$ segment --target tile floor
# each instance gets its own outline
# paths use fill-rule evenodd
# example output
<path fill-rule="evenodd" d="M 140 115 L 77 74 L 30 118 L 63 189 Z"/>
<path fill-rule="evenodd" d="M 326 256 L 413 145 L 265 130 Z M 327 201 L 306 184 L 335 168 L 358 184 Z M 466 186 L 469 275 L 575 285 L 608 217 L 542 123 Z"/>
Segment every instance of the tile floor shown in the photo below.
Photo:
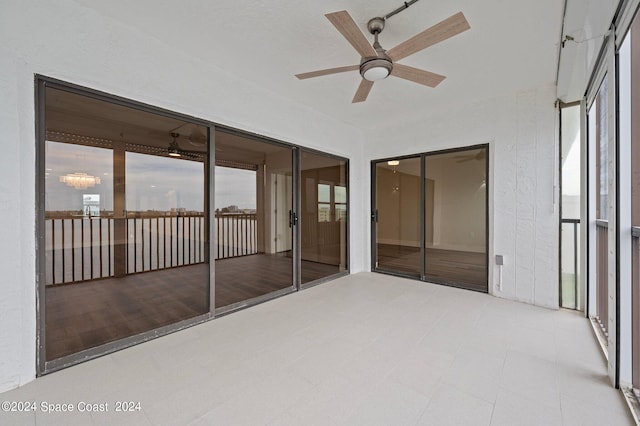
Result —
<path fill-rule="evenodd" d="M 625 425 L 633 423 L 621 394 L 608 384 L 605 363 L 586 319 L 571 311 L 552 311 L 477 293 L 376 274 L 363 273 L 352 275 L 37 379 L 32 383 L 0 395 L 0 401 L 33 401 L 38 409 L 33 413 L 16 414 L 0 412 L 0 425 L 8 424 L 229 425 Z M 72 403 L 74 413 L 44 413 L 42 403 Z M 114 411 L 116 401 L 140 401 L 140 410 L 129 413 Z M 77 412 L 82 403 L 107 403 L 109 412 Z"/>

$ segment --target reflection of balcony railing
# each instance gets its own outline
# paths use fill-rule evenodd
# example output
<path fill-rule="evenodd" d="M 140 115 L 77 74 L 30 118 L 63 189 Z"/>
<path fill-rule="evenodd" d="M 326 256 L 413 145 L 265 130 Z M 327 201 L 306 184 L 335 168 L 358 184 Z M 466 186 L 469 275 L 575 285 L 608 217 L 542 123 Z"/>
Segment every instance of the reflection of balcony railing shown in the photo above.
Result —
<path fill-rule="evenodd" d="M 216 259 L 223 259 L 254 254 L 258 253 L 258 244 L 257 237 L 258 233 L 257 226 L 257 214 L 234 213 L 226 214 L 218 213 L 216 216 L 216 230 L 217 234 Z"/>
<path fill-rule="evenodd" d="M 205 261 L 205 228 L 203 215 L 186 215 L 182 216 L 171 216 L 136 218 L 127 218 L 127 274 L 197 264 Z"/>
<path fill-rule="evenodd" d="M 596 220 L 596 318 L 605 335 L 608 335 L 608 247 L 608 222 L 603 220 Z"/>
<path fill-rule="evenodd" d="M 116 267 L 114 259 L 114 219 L 110 217 L 88 217 L 84 218 L 53 218 L 45 220 L 46 232 L 46 285 L 69 283 L 111 277 L 115 275 Z M 125 226 L 125 236 L 124 243 L 126 250 L 124 273 L 129 274 L 195 264 L 205 262 L 205 237 L 206 233 L 204 215 L 191 215 L 179 216 L 155 216 L 123 219 Z"/>
<path fill-rule="evenodd" d="M 580 224 L 580 219 L 561 219 L 562 232 L 561 233 L 562 239 L 561 243 L 562 247 L 561 254 L 561 307 L 565 308 L 576 309 L 579 307 L 578 299 L 579 255 L 578 228 Z"/>

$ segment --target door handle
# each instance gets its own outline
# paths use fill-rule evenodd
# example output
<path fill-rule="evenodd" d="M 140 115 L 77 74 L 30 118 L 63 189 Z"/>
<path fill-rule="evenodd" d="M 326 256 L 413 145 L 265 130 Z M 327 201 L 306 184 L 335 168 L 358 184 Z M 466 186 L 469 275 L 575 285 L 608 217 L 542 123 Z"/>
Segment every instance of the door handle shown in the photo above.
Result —
<path fill-rule="evenodd" d="M 378 211 L 376 208 L 371 214 L 371 219 L 373 223 L 377 223 L 378 221 Z"/>
<path fill-rule="evenodd" d="M 289 227 L 291 227 L 298 224 L 298 217 L 296 213 L 290 210 L 289 211 Z"/>

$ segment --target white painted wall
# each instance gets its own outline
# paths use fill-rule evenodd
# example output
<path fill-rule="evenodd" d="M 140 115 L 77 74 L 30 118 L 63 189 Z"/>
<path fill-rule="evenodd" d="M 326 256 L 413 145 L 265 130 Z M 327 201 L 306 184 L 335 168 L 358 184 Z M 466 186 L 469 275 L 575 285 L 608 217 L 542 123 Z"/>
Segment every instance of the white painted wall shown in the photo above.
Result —
<path fill-rule="evenodd" d="M 350 211 L 364 212 L 363 198 L 357 195 L 369 184 L 364 180 L 366 164 L 362 162 L 363 136 L 359 130 L 314 111 L 304 105 L 296 104 L 263 87 L 239 79 L 223 70 L 211 61 L 216 47 L 198 57 L 188 56 L 156 39 L 69 0 L 31 2 L 4 0 L 0 17 L 0 130 L 3 152 L 0 163 L 0 272 L 0 392 L 25 383 L 35 378 L 36 351 L 35 180 L 34 73 L 41 74 L 212 121 L 350 158 L 351 188 L 359 188 L 352 192 Z M 361 247 L 365 245 L 364 227 L 357 216 L 351 221 L 351 270 L 357 273 L 365 268 Z"/>
<path fill-rule="evenodd" d="M 557 169 L 557 139 L 555 99 L 555 87 L 551 85 L 519 92 L 512 95 L 463 105 L 452 111 L 443 111 L 441 115 L 425 118 L 418 123 L 408 123 L 401 127 L 385 129 L 370 134 L 366 152 L 368 160 L 485 143 L 490 143 L 489 210 L 490 224 L 489 259 L 492 266 L 495 253 L 504 255 L 503 284 L 502 292 L 497 289 L 498 267 L 490 267 L 490 291 L 495 295 L 551 308 L 558 308 L 558 248 Z"/>
<path fill-rule="evenodd" d="M 433 222 L 434 232 L 433 243 L 427 242 L 428 246 L 439 249 L 468 251 L 485 253 L 485 226 L 486 218 L 485 213 L 486 205 L 484 188 L 480 186 L 484 176 L 485 164 L 484 160 L 458 163 L 459 156 L 468 154 L 462 151 L 461 153 L 432 156 L 427 158 L 426 171 L 426 177 L 434 181 L 434 205 L 435 209 Z M 473 150 L 471 156 L 480 151 Z"/>

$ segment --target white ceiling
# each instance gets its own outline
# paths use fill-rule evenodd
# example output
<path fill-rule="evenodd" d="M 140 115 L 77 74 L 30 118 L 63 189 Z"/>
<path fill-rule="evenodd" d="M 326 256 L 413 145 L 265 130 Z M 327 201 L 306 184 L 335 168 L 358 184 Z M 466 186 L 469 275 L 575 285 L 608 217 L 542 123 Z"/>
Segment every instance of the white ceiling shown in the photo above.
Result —
<path fill-rule="evenodd" d="M 562 16 L 563 0 L 422 0 L 388 20 L 380 39 L 382 46 L 388 49 L 459 11 L 463 12 L 471 26 L 470 30 L 404 59 L 400 63 L 446 75 L 447 79 L 434 89 L 392 77 L 375 84 L 366 103 L 355 104 L 350 103 L 361 79 L 357 71 L 300 81 L 293 74 L 359 63 L 360 57 L 323 14 L 346 9 L 366 34 L 366 23 L 370 18 L 388 13 L 404 2 L 395 0 L 297 2 L 256 0 L 175 1 L 139 0 L 75 0 L 80 3 L 150 35 L 183 52 L 210 61 L 220 68 L 341 121 L 363 129 L 389 127 L 463 104 L 471 104 L 481 99 L 509 94 L 520 90 L 555 84 Z"/>

